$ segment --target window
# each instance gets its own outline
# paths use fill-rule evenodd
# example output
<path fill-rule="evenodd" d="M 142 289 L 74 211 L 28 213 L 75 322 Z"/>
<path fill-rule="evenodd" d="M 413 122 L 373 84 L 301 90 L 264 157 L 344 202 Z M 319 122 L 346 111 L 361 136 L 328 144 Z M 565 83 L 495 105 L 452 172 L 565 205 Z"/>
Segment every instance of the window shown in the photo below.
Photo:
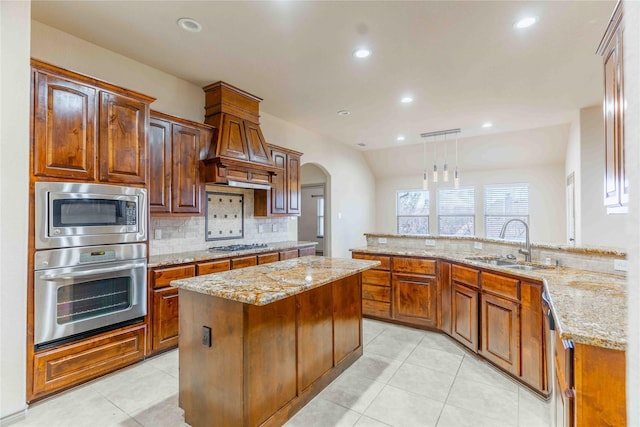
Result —
<path fill-rule="evenodd" d="M 429 234 L 429 190 L 405 190 L 397 192 L 396 214 L 397 216 L 397 230 L 398 234 L 411 235 L 425 235 Z"/>
<path fill-rule="evenodd" d="M 311 196 L 316 197 L 317 205 L 316 204 L 317 212 L 317 237 L 319 238 L 324 237 L 324 196 Z"/>
<path fill-rule="evenodd" d="M 475 190 L 473 187 L 465 188 L 453 189 L 449 188 L 443 189 L 438 189 L 437 210 L 438 208 L 438 233 L 442 236 L 475 236 Z"/>
<path fill-rule="evenodd" d="M 528 184 L 515 184 L 513 185 L 498 185 L 485 187 L 484 209 L 485 217 L 485 234 L 486 238 L 499 239 L 501 230 L 504 224 L 511 219 L 520 219 L 529 225 L 529 189 Z M 505 239 L 515 241 L 525 241 L 525 226 L 519 222 L 512 222 L 506 229 Z"/>

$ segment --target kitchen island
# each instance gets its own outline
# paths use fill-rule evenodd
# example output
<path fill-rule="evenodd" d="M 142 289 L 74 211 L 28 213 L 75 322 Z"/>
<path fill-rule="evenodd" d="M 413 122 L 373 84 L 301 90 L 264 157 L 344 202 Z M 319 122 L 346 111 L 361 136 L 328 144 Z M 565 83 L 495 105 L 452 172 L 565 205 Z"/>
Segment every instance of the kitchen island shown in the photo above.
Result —
<path fill-rule="evenodd" d="M 264 265 L 174 281 L 170 285 L 179 288 L 180 308 L 179 406 L 185 411 L 185 421 L 194 427 L 207 426 L 272 426 L 281 425 L 362 355 L 361 272 L 378 265 L 377 261 L 342 259 L 309 256 Z"/>

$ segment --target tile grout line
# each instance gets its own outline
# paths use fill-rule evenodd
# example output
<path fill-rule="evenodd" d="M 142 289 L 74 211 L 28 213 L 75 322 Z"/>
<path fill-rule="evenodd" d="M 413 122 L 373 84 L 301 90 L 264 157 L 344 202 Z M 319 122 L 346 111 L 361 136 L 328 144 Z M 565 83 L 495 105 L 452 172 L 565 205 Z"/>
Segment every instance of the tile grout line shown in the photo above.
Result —
<path fill-rule="evenodd" d="M 461 360 L 453 380 L 450 386 L 446 397 L 439 414 L 434 427 L 437 427 L 445 407 L 447 404 L 451 391 L 460 371 L 461 368 L 464 361 L 464 359 L 468 356 L 465 354 L 461 355 L 463 356 Z"/>

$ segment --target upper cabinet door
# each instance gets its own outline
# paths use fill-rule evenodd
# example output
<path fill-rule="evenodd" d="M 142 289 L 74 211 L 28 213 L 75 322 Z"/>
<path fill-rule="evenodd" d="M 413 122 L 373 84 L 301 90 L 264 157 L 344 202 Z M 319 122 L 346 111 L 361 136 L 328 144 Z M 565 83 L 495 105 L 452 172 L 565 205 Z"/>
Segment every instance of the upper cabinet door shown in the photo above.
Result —
<path fill-rule="evenodd" d="M 272 160 L 267 150 L 267 146 L 263 135 L 258 124 L 246 121 L 244 123 L 247 140 L 247 144 L 249 160 L 253 162 L 270 165 L 272 164 Z"/>
<path fill-rule="evenodd" d="M 225 113 L 223 120 L 222 129 L 223 134 L 219 137 L 220 145 L 218 152 L 219 155 L 243 160 L 248 160 L 244 125 L 242 119 Z"/>
<path fill-rule="evenodd" d="M 300 185 L 300 156 L 289 153 L 288 158 L 287 176 L 288 202 L 288 213 L 294 215 L 301 215 L 301 190 Z"/>
<path fill-rule="evenodd" d="M 201 212 L 201 183 L 199 171 L 201 145 L 202 147 L 200 132 L 198 129 L 193 127 L 174 123 L 172 127 L 172 183 L 171 187 L 172 197 L 172 213 L 195 213 L 197 214 Z"/>
<path fill-rule="evenodd" d="M 171 211 L 171 175 L 172 155 L 171 140 L 172 138 L 171 123 L 167 121 L 152 117 L 150 123 L 148 135 L 149 141 L 149 172 L 148 195 L 150 206 L 150 212 L 155 213 L 159 212 L 168 213 Z"/>
<path fill-rule="evenodd" d="M 287 190 L 286 186 L 287 182 L 287 178 L 285 169 L 287 164 L 287 154 L 276 149 L 272 149 L 271 153 L 275 166 L 283 169 L 283 171 L 272 177 L 271 188 L 271 214 L 287 214 Z"/>
<path fill-rule="evenodd" d="M 36 71 L 35 76 L 35 96 L 33 110 L 34 118 L 33 139 L 34 137 L 33 164 L 34 175 L 62 178 L 82 179 L 91 181 L 95 180 L 96 130 L 96 89 L 73 81 Z"/>
<path fill-rule="evenodd" d="M 100 92 L 100 180 L 109 182 L 145 184 L 147 163 L 146 152 L 146 132 L 148 120 L 148 104 L 124 96 L 106 92 Z"/>

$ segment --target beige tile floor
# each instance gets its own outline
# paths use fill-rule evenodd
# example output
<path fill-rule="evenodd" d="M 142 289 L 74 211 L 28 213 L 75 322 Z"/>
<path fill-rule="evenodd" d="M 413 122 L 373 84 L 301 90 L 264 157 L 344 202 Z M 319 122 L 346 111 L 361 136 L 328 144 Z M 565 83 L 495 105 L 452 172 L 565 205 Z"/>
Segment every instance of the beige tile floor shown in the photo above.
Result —
<path fill-rule="evenodd" d="M 454 427 L 475 426 L 550 426 L 551 406 L 488 364 L 464 351 L 451 339 L 443 335 L 365 319 L 363 325 L 364 355 L 287 423 L 286 427 L 339 426 L 393 426 L 398 427 L 431 426 Z M 174 350 L 33 405 L 29 408 L 25 417 L 5 425 L 16 427 L 30 426 L 91 427 L 123 426 L 170 427 L 185 426 L 183 412 L 178 406 L 178 351 Z"/>

